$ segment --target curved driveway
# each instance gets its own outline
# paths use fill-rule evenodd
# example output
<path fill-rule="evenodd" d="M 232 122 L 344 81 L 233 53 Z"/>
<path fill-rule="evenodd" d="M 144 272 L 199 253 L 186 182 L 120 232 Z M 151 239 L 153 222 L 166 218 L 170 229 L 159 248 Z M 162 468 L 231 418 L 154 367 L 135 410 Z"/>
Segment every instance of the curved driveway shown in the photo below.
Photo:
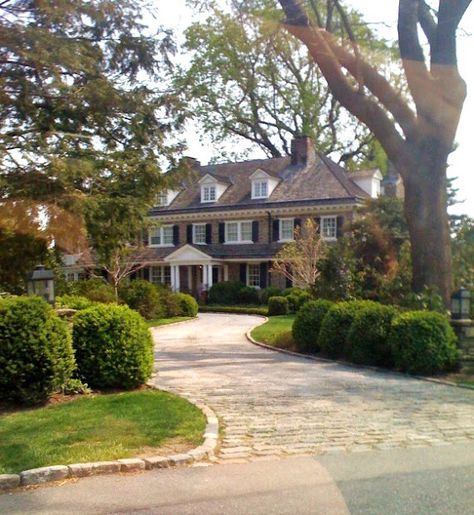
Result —
<path fill-rule="evenodd" d="M 231 461 L 301 454 L 318 454 L 343 450 L 352 452 L 397 447 L 435 446 L 474 441 L 474 391 L 425 382 L 396 374 L 376 372 L 337 364 L 310 361 L 254 346 L 246 340 L 245 332 L 262 322 L 260 317 L 236 315 L 201 314 L 196 321 L 153 329 L 158 373 L 154 380 L 155 384 L 199 400 L 211 406 L 223 422 L 224 434 L 219 460 Z"/>

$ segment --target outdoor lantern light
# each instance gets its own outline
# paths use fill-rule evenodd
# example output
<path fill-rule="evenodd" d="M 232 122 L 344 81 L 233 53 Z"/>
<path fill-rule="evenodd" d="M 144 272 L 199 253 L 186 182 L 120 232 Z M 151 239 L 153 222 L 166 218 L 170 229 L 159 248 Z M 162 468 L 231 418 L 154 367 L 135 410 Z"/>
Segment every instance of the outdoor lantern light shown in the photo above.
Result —
<path fill-rule="evenodd" d="M 470 292 L 462 287 L 452 294 L 451 301 L 451 316 L 453 320 L 469 320 L 470 316 Z"/>
<path fill-rule="evenodd" d="M 39 265 L 28 275 L 27 288 L 28 295 L 36 295 L 42 297 L 51 304 L 54 304 L 55 299 L 54 288 L 54 274 L 52 270 L 46 269 L 43 265 Z"/>

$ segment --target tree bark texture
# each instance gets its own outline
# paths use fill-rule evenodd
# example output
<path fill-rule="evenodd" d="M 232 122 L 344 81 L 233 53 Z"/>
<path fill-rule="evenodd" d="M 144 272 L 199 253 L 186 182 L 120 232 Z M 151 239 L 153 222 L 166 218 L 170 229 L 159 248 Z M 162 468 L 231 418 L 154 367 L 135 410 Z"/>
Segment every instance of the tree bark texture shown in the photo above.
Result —
<path fill-rule="evenodd" d="M 364 59 L 348 26 L 349 43 L 338 40 L 325 28 L 318 25 L 318 15 L 310 19 L 308 8 L 303 0 L 278 0 L 286 16 L 285 28 L 302 41 L 325 77 L 335 98 L 372 131 L 401 175 L 405 185 L 405 212 L 410 232 L 413 266 L 413 289 L 418 292 L 426 286 L 437 288 L 448 306 L 452 287 L 451 264 L 451 243 L 448 225 L 446 176 L 448 156 L 454 148 L 455 137 L 466 94 L 466 86 L 457 68 L 456 33 L 460 22 L 472 0 L 439 0 L 438 12 L 434 15 L 424 0 L 399 0 L 398 33 L 400 55 L 409 94 L 404 98 L 377 69 Z M 426 36 L 429 50 L 429 61 L 420 39 L 420 28 Z M 318 10 L 318 2 L 310 1 L 313 11 Z M 340 9 L 342 5 L 334 0 L 328 0 Z"/>

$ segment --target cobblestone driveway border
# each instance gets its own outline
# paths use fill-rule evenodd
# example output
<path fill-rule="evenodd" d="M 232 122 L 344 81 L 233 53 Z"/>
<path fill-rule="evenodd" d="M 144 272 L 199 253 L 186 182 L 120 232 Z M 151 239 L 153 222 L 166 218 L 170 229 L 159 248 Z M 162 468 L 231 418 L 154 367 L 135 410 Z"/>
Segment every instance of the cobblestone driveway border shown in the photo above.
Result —
<path fill-rule="evenodd" d="M 218 420 L 213 410 L 206 405 L 194 399 L 177 392 L 169 388 L 159 388 L 159 390 L 174 394 L 183 397 L 202 411 L 207 421 L 204 436 L 204 443 L 188 452 L 169 456 L 150 455 L 144 458 L 134 458 L 66 465 L 57 465 L 27 470 L 23 471 L 18 474 L 0 474 L 0 492 L 23 486 L 37 485 L 72 478 L 80 478 L 99 474 L 135 472 L 157 468 L 167 468 L 187 465 L 205 459 L 212 458 L 218 442 L 219 428 Z M 149 385 L 156 389 L 154 385 Z"/>

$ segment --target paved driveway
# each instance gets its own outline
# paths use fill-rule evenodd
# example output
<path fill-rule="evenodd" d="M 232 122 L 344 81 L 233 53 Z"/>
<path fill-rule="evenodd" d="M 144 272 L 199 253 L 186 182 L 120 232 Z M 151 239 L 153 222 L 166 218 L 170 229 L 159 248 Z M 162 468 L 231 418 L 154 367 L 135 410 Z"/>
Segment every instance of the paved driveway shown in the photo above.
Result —
<path fill-rule="evenodd" d="M 224 437 L 218 461 L 234 461 L 272 458 L 279 456 L 345 451 L 354 452 L 372 449 L 448 445 L 455 442 L 474 442 L 474 391 L 425 382 L 395 374 L 375 372 L 336 364 L 310 361 L 257 347 L 245 339 L 245 332 L 263 321 L 255 316 L 202 314 L 197 321 L 154 329 L 158 373 L 155 384 L 198 399 L 213 408 L 224 424 Z"/>

